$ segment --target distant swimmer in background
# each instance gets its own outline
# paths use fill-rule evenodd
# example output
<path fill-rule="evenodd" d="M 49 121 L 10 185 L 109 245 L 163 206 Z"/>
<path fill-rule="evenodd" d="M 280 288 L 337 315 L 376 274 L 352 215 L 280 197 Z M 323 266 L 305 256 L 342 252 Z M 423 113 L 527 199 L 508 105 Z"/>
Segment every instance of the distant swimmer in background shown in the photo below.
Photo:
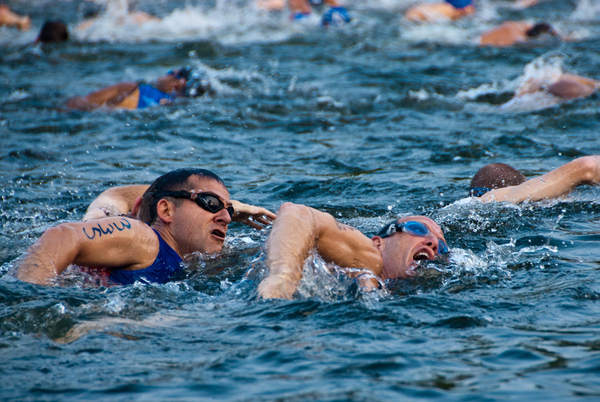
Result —
<path fill-rule="evenodd" d="M 573 100 L 587 98 L 596 92 L 600 87 L 600 81 L 573 74 L 562 73 L 558 76 L 547 77 L 541 76 L 531 76 L 522 82 L 512 99 L 499 107 L 503 109 L 512 110 L 525 110 L 534 108 L 536 109 L 553 106 L 561 103 Z"/>
<path fill-rule="evenodd" d="M 87 111 L 103 108 L 114 109 L 142 109 L 153 106 L 171 104 L 177 97 L 199 97 L 211 90 L 206 72 L 199 68 L 184 67 L 179 69 L 169 71 L 165 76 L 158 78 L 154 84 L 127 82 L 110 86 L 83 96 L 71 98 L 65 104 L 66 108 Z"/>
<path fill-rule="evenodd" d="M 470 184 L 469 195 L 483 202 L 504 202 L 519 203 L 529 201 L 553 200 L 568 194 L 577 187 L 583 185 L 600 185 L 600 155 L 594 155 L 577 158 L 543 175 L 528 179 L 519 171 L 510 165 L 502 163 L 493 163 L 484 166 L 475 174 Z"/>
<path fill-rule="evenodd" d="M 58 43 L 65 42 L 69 39 L 69 35 L 67 27 L 63 21 L 57 20 L 55 21 L 45 21 L 40 31 L 36 40 L 36 43 Z"/>
<path fill-rule="evenodd" d="M 288 0 L 287 3 L 291 13 L 290 20 L 295 21 L 301 21 L 309 17 L 315 8 L 326 6 L 330 7 L 321 15 L 321 22 L 323 26 L 338 26 L 343 25 L 351 21 L 351 17 L 345 7 L 337 0 Z M 278 10 L 283 10 L 286 5 L 286 0 L 258 0 L 256 4 L 259 9 L 269 10 L 273 11 Z"/>
<path fill-rule="evenodd" d="M 483 46 L 506 47 L 521 43 L 523 43 L 546 36 L 550 36 L 560 38 L 558 34 L 549 24 L 544 22 L 536 24 L 524 21 L 506 21 L 500 25 L 480 35 L 479 44 Z"/>
<path fill-rule="evenodd" d="M 28 30 L 31 26 L 31 20 L 29 16 L 22 16 L 17 14 L 11 10 L 8 6 L 4 4 L 0 4 L 0 26 L 15 27 L 19 29 L 24 31 Z"/>
<path fill-rule="evenodd" d="M 87 0 L 106 5 L 102 13 L 94 13 L 86 15 L 86 19 L 74 28 L 78 31 L 84 31 L 88 29 L 98 22 L 103 21 L 107 21 L 115 25 L 127 25 L 140 26 L 149 22 L 161 21 L 158 17 L 142 11 L 130 11 L 129 2 L 126 0 Z"/>
<path fill-rule="evenodd" d="M 405 12 L 404 17 L 408 20 L 414 22 L 424 22 L 431 23 L 435 22 L 454 21 L 475 13 L 476 9 L 472 0 L 446 0 L 445 2 L 433 3 L 425 3 L 419 4 L 410 8 Z"/>

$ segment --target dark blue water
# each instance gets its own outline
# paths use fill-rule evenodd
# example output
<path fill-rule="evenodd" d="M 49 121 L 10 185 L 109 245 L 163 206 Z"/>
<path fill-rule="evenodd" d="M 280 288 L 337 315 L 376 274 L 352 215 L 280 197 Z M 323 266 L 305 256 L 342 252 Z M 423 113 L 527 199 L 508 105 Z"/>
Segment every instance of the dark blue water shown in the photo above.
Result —
<path fill-rule="evenodd" d="M 242 2 L 187 2 L 156 1 L 138 2 L 137 8 L 164 17 L 160 24 L 136 29 L 107 20 L 89 32 L 74 29 L 87 9 L 97 7 L 87 1 L 7 2 L 33 18 L 33 30 L 24 33 L 0 27 L 0 371 L 2 400 L 161 400 L 220 399 L 243 400 L 549 400 L 590 399 L 600 396 L 600 247 L 600 189 L 583 187 L 566 200 L 518 206 L 459 204 L 476 169 L 490 162 L 508 162 L 533 177 L 580 156 L 600 154 L 600 102 L 597 96 L 547 108 L 502 109 L 530 66 L 539 75 L 556 68 L 600 79 L 600 12 L 596 3 L 548 0 L 528 10 L 515 10 L 509 2 L 482 1 L 481 15 L 471 20 L 431 27 L 411 26 L 400 18 L 409 1 L 347 2 L 355 17 L 351 26 L 324 31 L 315 25 L 290 25 L 285 14 L 267 15 Z M 426 263 L 415 280 L 390 282 L 386 292 L 362 294 L 344 279 L 325 274 L 321 260 L 309 259 L 297 300 L 257 301 L 256 285 L 264 273 L 262 245 L 267 235 L 234 223 L 229 229 L 225 252 L 219 257 L 196 256 L 184 281 L 168 284 L 105 288 L 91 286 L 75 274 L 66 274 L 60 287 L 39 287 L 17 281 L 10 275 L 16 261 L 50 224 L 81 219 L 92 199 L 109 186 L 147 182 L 172 169 L 191 166 L 211 169 L 224 178 L 233 198 L 275 210 L 286 200 L 323 209 L 370 236 L 393 217 L 416 213 L 430 216 L 441 224 L 453 254 L 449 263 Z M 175 105 L 130 112 L 74 112 L 60 109 L 65 100 L 117 82 L 154 79 L 176 66 L 201 63 L 207 67 L 216 93 L 211 97 L 178 101 Z M 549 41 L 508 49 L 477 48 L 477 34 L 505 18 L 549 21 L 578 41 Z M 47 17 L 61 17 L 69 23 L 73 41 L 41 49 L 28 45 Z"/>

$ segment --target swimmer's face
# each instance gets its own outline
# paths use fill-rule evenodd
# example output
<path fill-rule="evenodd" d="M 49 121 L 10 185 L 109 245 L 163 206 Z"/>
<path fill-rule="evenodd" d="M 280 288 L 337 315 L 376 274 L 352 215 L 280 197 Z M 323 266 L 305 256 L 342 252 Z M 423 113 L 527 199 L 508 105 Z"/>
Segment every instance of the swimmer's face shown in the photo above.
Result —
<path fill-rule="evenodd" d="M 183 256 L 192 252 L 213 253 L 220 252 L 223 247 L 225 237 L 231 218 L 226 208 L 214 213 L 205 210 L 189 199 L 181 199 L 174 215 L 171 227 L 180 252 Z M 187 180 L 193 184 L 194 193 L 209 193 L 219 198 L 224 205 L 229 208 L 232 204 L 227 189 L 221 184 L 213 180 L 199 179 L 196 175 Z"/>
<path fill-rule="evenodd" d="M 382 279 L 402 278 L 403 279 L 410 278 L 416 274 L 415 269 L 419 260 L 434 260 L 438 254 L 438 245 L 440 240 L 445 241 L 441 228 L 432 220 L 423 216 L 408 216 L 398 220 L 398 223 L 410 221 L 415 221 L 423 223 L 428 228 L 430 233 L 425 237 L 418 236 L 405 232 L 397 232 L 387 238 L 381 239 L 382 243 L 380 250 L 382 254 L 383 262 L 383 270 Z"/>
<path fill-rule="evenodd" d="M 185 78 L 179 78 L 174 74 L 168 74 L 164 76 L 157 79 L 156 88 L 160 91 L 167 93 L 175 93 L 181 96 L 185 90 L 186 82 Z"/>

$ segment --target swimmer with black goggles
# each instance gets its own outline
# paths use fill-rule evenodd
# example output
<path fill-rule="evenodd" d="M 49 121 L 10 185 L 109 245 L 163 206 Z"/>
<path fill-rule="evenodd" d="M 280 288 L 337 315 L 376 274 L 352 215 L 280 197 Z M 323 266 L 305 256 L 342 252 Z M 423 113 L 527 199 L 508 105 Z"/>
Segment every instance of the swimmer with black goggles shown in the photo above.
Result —
<path fill-rule="evenodd" d="M 198 206 L 207 211 L 215 214 L 225 208 L 232 218 L 235 210 L 232 206 L 226 207 L 225 205 L 217 195 L 210 193 L 196 193 L 183 190 L 178 191 L 166 191 L 155 193 L 154 196 L 155 201 L 159 200 L 160 198 L 167 197 L 188 199 L 194 201 Z"/>

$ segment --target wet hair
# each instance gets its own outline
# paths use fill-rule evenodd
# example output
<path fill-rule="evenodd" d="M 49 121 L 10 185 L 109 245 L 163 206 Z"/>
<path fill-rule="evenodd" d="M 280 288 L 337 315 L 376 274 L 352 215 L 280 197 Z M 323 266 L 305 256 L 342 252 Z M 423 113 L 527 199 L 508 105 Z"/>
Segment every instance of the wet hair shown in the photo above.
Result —
<path fill-rule="evenodd" d="M 526 31 L 526 35 L 530 38 L 535 38 L 547 33 L 548 34 L 552 35 L 556 35 L 555 31 L 553 29 L 548 23 L 542 22 L 543 23 L 538 23 L 533 26 L 533 27 Z"/>
<path fill-rule="evenodd" d="M 45 21 L 39 33 L 38 37 L 36 41 L 44 43 L 58 43 L 67 41 L 69 38 L 69 34 L 66 25 L 60 19 L 55 21 Z"/>
<path fill-rule="evenodd" d="M 486 192 L 495 189 L 518 185 L 526 181 L 526 177 L 521 172 L 509 165 L 504 163 L 492 163 L 485 166 L 478 170 L 472 179 L 470 185 L 470 195 L 475 196 L 481 196 Z"/>
<path fill-rule="evenodd" d="M 221 178 L 211 171 L 203 169 L 178 169 L 167 173 L 157 178 L 143 194 L 139 212 L 139 219 L 150 225 L 157 219 L 157 205 L 160 199 L 165 198 L 160 196 L 156 197 L 153 195 L 167 191 L 173 191 L 184 190 L 189 191 L 196 190 L 189 179 L 194 176 L 202 180 L 207 180 L 214 181 L 225 186 Z"/>

